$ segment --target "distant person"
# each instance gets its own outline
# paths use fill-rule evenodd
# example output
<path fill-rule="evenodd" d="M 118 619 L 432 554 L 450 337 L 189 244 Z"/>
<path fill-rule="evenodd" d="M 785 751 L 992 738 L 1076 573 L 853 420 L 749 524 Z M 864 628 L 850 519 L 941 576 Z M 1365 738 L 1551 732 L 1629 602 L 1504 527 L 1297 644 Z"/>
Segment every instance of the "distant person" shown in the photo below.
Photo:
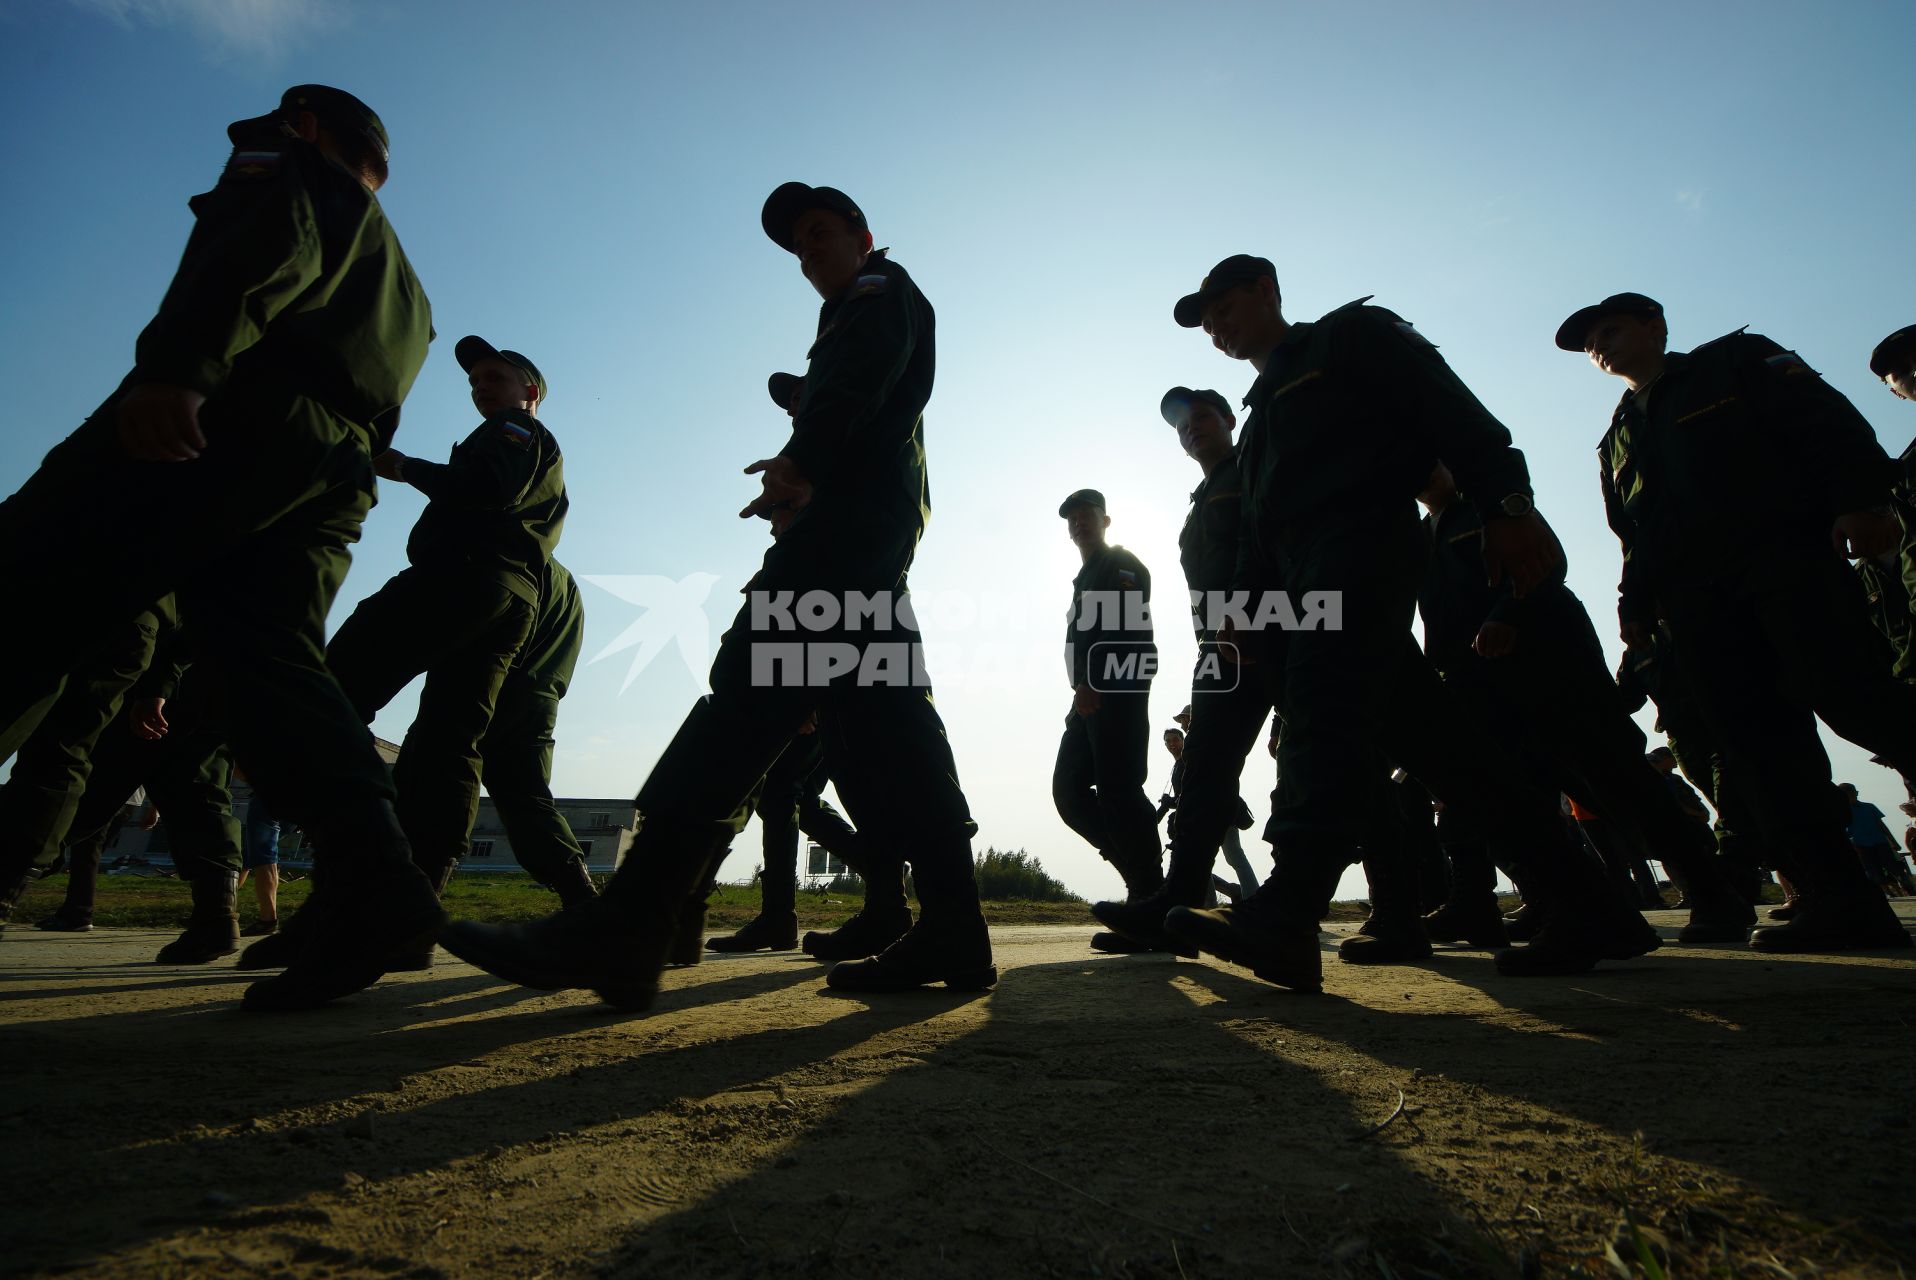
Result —
<path fill-rule="evenodd" d="M 895 991 L 936 983 L 978 991 L 997 981 L 971 855 L 972 820 L 927 680 L 865 670 L 887 655 L 920 653 L 905 577 L 930 511 L 922 420 L 934 378 L 935 314 L 908 273 L 874 246 L 864 212 L 840 190 L 788 182 L 767 198 L 761 220 L 768 238 L 792 255 L 824 302 L 790 438 L 779 454 L 747 469 L 762 476 L 760 496 L 740 513 L 785 521 L 751 586 L 750 598 L 721 642 L 711 673 L 711 694 L 697 701 L 635 800 L 643 822 L 626 859 L 598 901 L 530 925 L 453 924 L 441 938 L 450 951 L 505 978 L 544 989 L 587 987 L 621 1008 L 650 1005 L 684 908 L 749 815 L 750 795 L 814 709 L 836 741 L 825 746 L 858 780 L 862 834 L 893 850 L 909 848 L 922 911 L 909 932 L 871 959 L 838 963 L 828 984 L 848 990 Z M 816 589 L 843 598 L 852 591 L 890 614 L 886 627 L 861 614 L 858 628 L 826 625 L 797 636 L 772 616 L 776 603 Z M 859 668 L 813 684 L 775 675 L 768 655 L 852 655 Z"/>
<path fill-rule="evenodd" d="M 1667 351 L 1669 333 L 1662 305 L 1640 293 L 1619 293 L 1572 313 L 1555 333 L 1558 348 L 1580 353 L 1627 385 L 1599 447 L 1600 480 L 1611 527 L 1621 541 L 1620 636 L 1633 651 L 1649 644 L 1660 621 L 1667 624 L 1685 673 L 1768 837 L 1789 855 L 1802 900 L 1788 922 L 1753 930 L 1750 946 L 1775 953 L 1910 947 L 1911 937 L 1862 873 L 1829 803 L 1830 767 L 1814 721 L 1890 760 L 1906 776 L 1916 769 L 1916 689 L 1895 680 L 1867 618 L 1862 590 L 1844 557 L 1873 557 L 1894 546 L 1902 533 L 1889 503 L 1895 472 L 1866 420 L 1798 355 L 1761 336 L 1738 331 L 1684 353 Z"/>
<path fill-rule="evenodd" d="M 262 937 L 274 934 L 278 929 L 279 854 L 282 837 L 291 833 L 291 824 L 284 823 L 271 811 L 270 804 L 257 791 L 250 797 L 241 826 L 242 862 L 237 887 L 244 887 L 248 879 L 252 880 L 257 906 L 256 922 L 241 929 L 241 937 Z"/>
<path fill-rule="evenodd" d="M 1885 815 L 1873 804 L 1861 800 L 1854 784 L 1844 783 L 1838 787 L 1848 810 L 1848 837 L 1869 880 L 1887 896 L 1905 896 L 1911 892 L 1898 845 L 1885 823 Z"/>
<path fill-rule="evenodd" d="M 1150 688 L 1157 660 L 1151 617 L 1151 573 L 1133 553 L 1106 540 L 1111 521 L 1102 493 L 1082 488 L 1069 495 L 1058 509 L 1083 565 L 1074 582 L 1064 650 L 1073 694 L 1054 766 L 1052 794 L 1058 815 L 1120 873 L 1129 900 L 1149 897 L 1163 884 L 1162 849 L 1145 787 L 1148 769 Z"/>

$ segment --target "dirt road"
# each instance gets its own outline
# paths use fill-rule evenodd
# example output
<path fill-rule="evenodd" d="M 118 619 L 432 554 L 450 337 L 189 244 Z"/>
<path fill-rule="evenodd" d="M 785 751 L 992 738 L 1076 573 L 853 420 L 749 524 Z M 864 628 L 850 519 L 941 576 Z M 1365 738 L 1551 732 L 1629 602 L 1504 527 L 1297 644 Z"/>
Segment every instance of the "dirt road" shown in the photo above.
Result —
<path fill-rule="evenodd" d="M 989 996 L 834 997 L 817 965 L 792 954 L 717 959 L 670 975 L 656 1010 L 615 1015 L 581 992 L 547 996 L 507 987 L 450 958 L 318 1014 L 259 1018 L 234 1008 L 248 974 L 150 963 L 166 933 L 116 929 L 75 936 L 12 930 L 0 942 L 0 1271 L 97 1275 L 923 1277 L 1488 1276 L 1606 1274 L 1605 1248 L 1661 1250 L 1676 1274 L 1892 1276 L 1916 1254 L 1916 953 L 1791 960 L 1678 946 L 1574 980 L 1505 981 L 1482 953 L 1449 952 L 1420 967 L 1364 971 L 1327 959 L 1329 996 L 1290 996 L 1224 964 L 1089 954 L 1086 928 L 1026 927 L 995 930 L 1002 984 Z"/>

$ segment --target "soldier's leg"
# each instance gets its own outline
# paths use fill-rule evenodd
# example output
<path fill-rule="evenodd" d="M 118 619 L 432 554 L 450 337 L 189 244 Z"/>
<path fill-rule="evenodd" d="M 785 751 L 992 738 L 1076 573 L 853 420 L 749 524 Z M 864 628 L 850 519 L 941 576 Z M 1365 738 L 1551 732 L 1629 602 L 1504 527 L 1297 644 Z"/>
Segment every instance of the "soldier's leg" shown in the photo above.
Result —
<path fill-rule="evenodd" d="M 1664 604 L 1684 674 L 1693 684 L 1707 722 L 1724 748 L 1726 769 L 1768 836 L 1791 854 L 1792 876 L 1805 898 L 1787 925 L 1758 929 L 1751 934 L 1751 946 L 1768 950 L 1838 950 L 1859 947 L 1907 947 L 1911 942 L 1885 901 L 1868 883 L 1847 839 L 1847 812 L 1832 784 L 1829 759 L 1802 702 L 1803 685 L 1786 686 L 1778 679 L 1783 660 L 1769 641 L 1769 631 L 1750 627 L 1751 602 L 1730 593 L 1693 588 Z"/>
<path fill-rule="evenodd" d="M 1161 850 L 1153 807 L 1145 792 L 1150 741 L 1148 693 L 1105 693 L 1099 710 L 1083 719 L 1088 729 L 1095 789 L 1107 842 L 1100 850 L 1122 875 L 1130 898 L 1153 894 L 1162 884 Z"/>
<path fill-rule="evenodd" d="M 248 1008 L 307 1008 L 376 982 L 391 960 L 430 938 L 443 919 L 392 812 L 393 787 L 364 722 L 324 662 L 325 617 L 341 584 L 370 499 L 370 463 L 357 445 L 343 439 L 337 449 L 314 461 L 312 496 L 280 512 L 272 524 L 247 537 L 228 555 L 180 588 L 182 615 L 192 620 L 201 654 L 199 668 L 214 679 L 222 723 L 248 776 L 282 816 L 299 824 L 316 847 L 314 927 L 287 972 L 249 988 Z M 233 580 L 251 584 L 246 594 L 230 590 Z"/>
<path fill-rule="evenodd" d="M 1075 710 L 1068 711 L 1054 763 L 1052 795 L 1058 815 L 1068 826 L 1109 861 L 1116 837 L 1108 826 L 1108 813 L 1098 801 L 1095 756 L 1090 718 L 1078 715 Z"/>
<path fill-rule="evenodd" d="M 517 861 L 536 879 L 558 894 L 565 906 L 596 896 L 580 844 L 554 799 L 550 781 L 559 698 L 535 688 L 515 672 L 508 674 L 486 733 L 480 744 L 481 781 L 492 799 Z"/>
<path fill-rule="evenodd" d="M 1116 933 L 1153 948 L 1191 953 L 1190 945 L 1164 931 L 1165 916 L 1174 908 L 1204 906 L 1217 853 L 1237 817 L 1242 773 L 1250 753 L 1262 750 L 1264 728 L 1274 705 L 1269 692 L 1269 665 L 1282 650 L 1274 647 L 1253 665 L 1233 666 L 1193 682 L 1192 721 L 1185 745 L 1184 778 L 1165 882 L 1155 895 L 1136 901 L 1095 902 L 1092 914 Z"/>
<path fill-rule="evenodd" d="M 239 949 L 236 894 L 241 866 L 240 829 L 231 809 L 232 757 L 218 731 L 203 724 L 174 727 L 152 755 L 145 781 L 149 795 L 167 826 L 176 871 L 192 888 L 192 911 L 182 935 L 162 948 L 155 959 L 160 963 L 202 964 Z"/>
<path fill-rule="evenodd" d="M 798 944 L 795 907 L 799 836 L 799 805 L 810 775 L 822 761 L 822 744 L 816 732 L 795 736 L 768 772 L 754 808 L 761 825 L 760 913 L 734 934 L 710 938 L 705 948 L 720 953 L 794 949 Z"/>
<path fill-rule="evenodd" d="M 863 827 L 889 782 L 882 757 L 852 753 L 842 723 L 834 713 L 821 713 L 819 730 L 827 773 L 859 830 L 853 832 L 840 821 L 836 829 L 826 820 L 827 835 L 822 837 L 806 824 L 822 818 L 822 812 L 800 808 L 800 826 L 841 856 L 864 881 L 865 899 L 860 911 L 836 929 L 807 931 L 801 940 L 802 950 L 820 961 L 854 960 L 881 953 L 910 929 L 912 922 L 904 880 L 908 846 L 888 847 L 871 837 Z"/>

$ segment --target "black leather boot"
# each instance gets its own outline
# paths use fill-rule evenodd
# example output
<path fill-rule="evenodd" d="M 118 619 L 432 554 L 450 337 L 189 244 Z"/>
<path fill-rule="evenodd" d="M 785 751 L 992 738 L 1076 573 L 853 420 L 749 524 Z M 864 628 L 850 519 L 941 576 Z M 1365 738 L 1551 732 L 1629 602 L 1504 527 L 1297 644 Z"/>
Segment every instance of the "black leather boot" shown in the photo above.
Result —
<path fill-rule="evenodd" d="M 203 964 L 239 950 L 239 929 L 236 902 L 238 875 L 237 871 L 224 870 L 215 872 L 203 872 L 191 882 L 193 905 L 186 929 L 178 938 L 164 946 L 155 957 L 156 964 Z"/>

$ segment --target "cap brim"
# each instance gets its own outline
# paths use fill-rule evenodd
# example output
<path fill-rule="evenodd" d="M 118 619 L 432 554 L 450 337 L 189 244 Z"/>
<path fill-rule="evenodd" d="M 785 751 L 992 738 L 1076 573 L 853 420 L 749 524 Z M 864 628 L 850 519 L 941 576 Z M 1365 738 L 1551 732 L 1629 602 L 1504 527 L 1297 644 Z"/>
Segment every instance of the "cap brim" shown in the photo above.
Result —
<path fill-rule="evenodd" d="M 1174 319 L 1179 326 L 1187 328 L 1196 328 L 1201 326 L 1203 308 L 1206 298 L 1200 290 L 1180 298 L 1174 307 Z"/>
<path fill-rule="evenodd" d="M 455 360 L 465 372 L 470 372 L 474 364 L 483 359 L 490 358 L 502 358 L 499 350 L 484 339 L 475 335 L 470 335 L 459 340 L 454 347 Z"/>
<path fill-rule="evenodd" d="M 767 387 L 770 398 L 778 408 L 789 411 L 792 407 L 792 394 L 803 381 L 798 375 L 782 372 L 776 372 L 769 376 Z"/>
<path fill-rule="evenodd" d="M 770 239 L 786 252 L 796 253 L 796 244 L 793 232 L 798 219 L 808 208 L 820 206 L 815 188 L 800 182 L 788 182 L 778 187 L 771 193 L 762 209 L 762 228 Z"/>
<path fill-rule="evenodd" d="M 1166 424 L 1179 428 L 1188 414 L 1190 406 L 1194 399 L 1194 394 L 1186 388 L 1179 387 L 1173 389 L 1165 394 L 1160 403 L 1160 413 Z"/>
<path fill-rule="evenodd" d="M 1071 511 L 1080 507 L 1090 507 L 1097 508 L 1098 504 L 1082 499 L 1067 499 L 1058 510 L 1058 514 L 1061 519 L 1067 517 Z"/>
<path fill-rule="evenodd" d="M 1579 353 L 1585 350 L 1585 339 L 1591 326 L 1604 312 L 1602 306 L 1595 305 L 1582 308 L 1575 312 L 1561 324 L 1555 336 L 1555 345 L 1562 350 Z"/>

